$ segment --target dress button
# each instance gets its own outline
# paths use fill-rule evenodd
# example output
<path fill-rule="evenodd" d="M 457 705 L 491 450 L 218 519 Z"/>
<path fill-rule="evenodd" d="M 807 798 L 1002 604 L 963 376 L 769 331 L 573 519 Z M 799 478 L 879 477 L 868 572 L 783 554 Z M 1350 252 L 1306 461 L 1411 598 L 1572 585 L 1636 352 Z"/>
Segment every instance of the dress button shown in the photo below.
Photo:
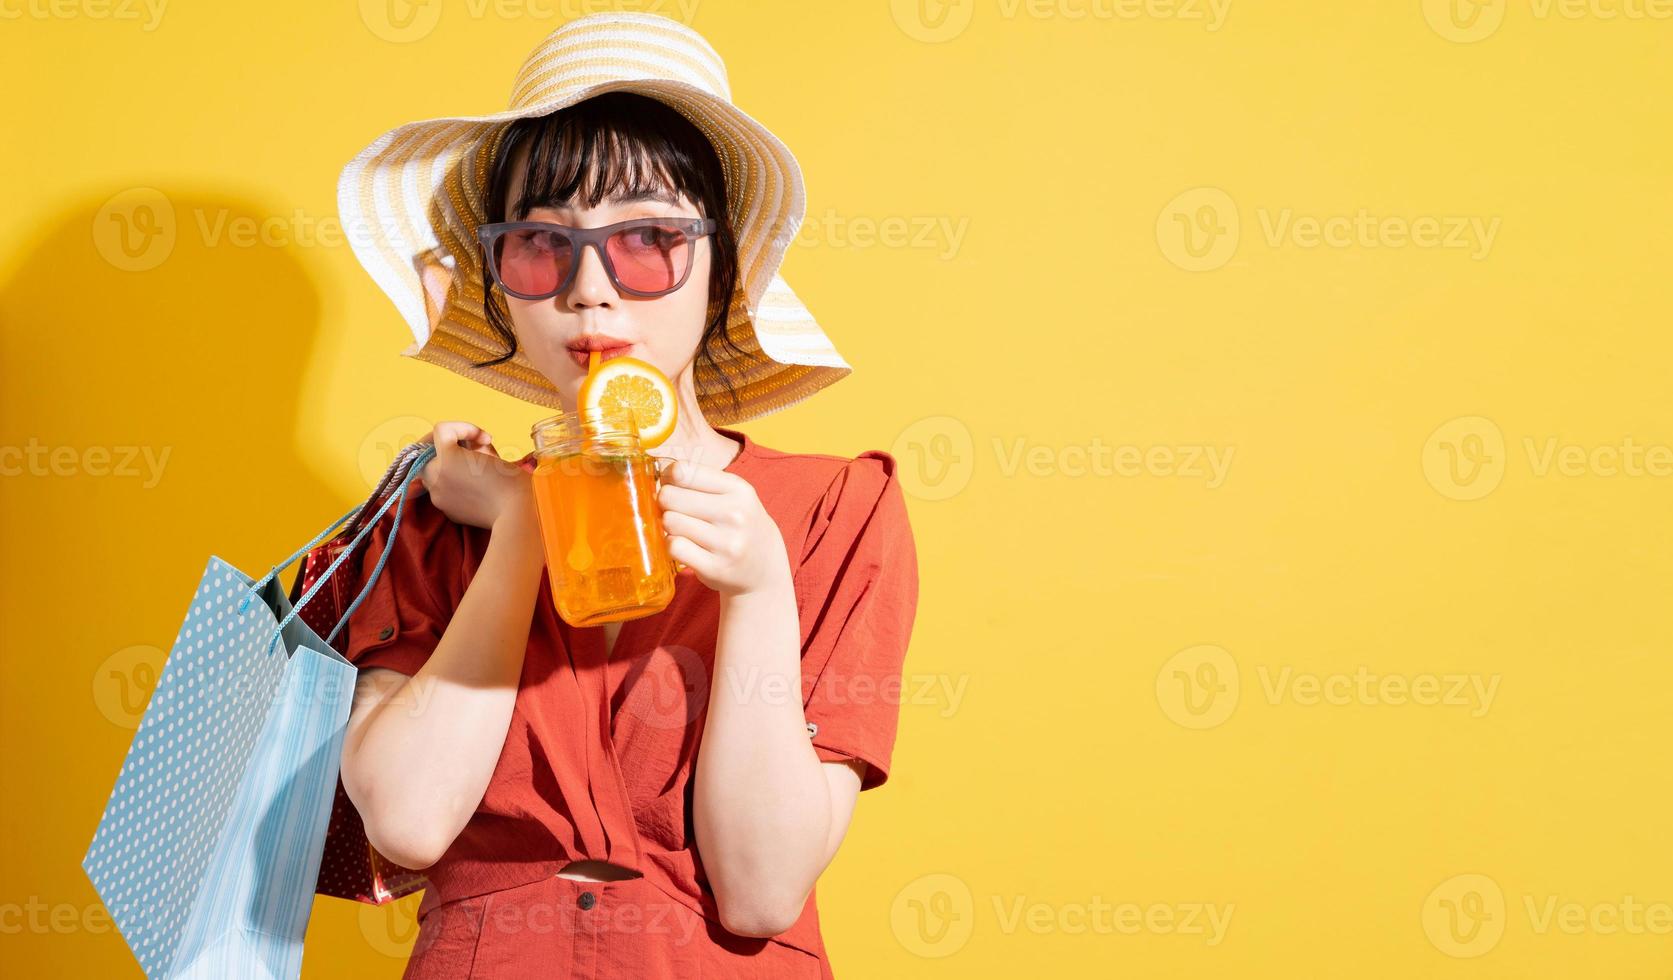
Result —
<path fill-rule="evenodd" d="M 584 892 L 579 896 L 578 903 L 583 910 L 591 909 L 596 904 L 596 898 L 593 892 Z"/>
<path fill-rule="evenodd" d="M 391 626 L 386 626 L 379 632 L 378 636 L 379 640 L 388 640 L 394 633 L 394 628 Z"/>

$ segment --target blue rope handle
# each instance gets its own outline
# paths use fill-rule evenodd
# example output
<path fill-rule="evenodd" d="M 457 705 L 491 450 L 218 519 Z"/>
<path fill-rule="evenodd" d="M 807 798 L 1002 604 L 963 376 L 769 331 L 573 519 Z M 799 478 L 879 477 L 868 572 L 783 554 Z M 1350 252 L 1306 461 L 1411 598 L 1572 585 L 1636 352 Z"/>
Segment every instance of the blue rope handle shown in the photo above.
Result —
<path fill-rule="evenodd" d="M 392 551 L 410 489 L 411 484 L 419 478 L 425 464 L 438 455 L 434 444 L 427 444 L 425 448 L 414 458 L 397 494 L 400 500 L 385 548 L 361 592 L 349 606 L 326 639 L 329 645 L 352 616 L 354 612 L 368 596 L 381 575 Z M 353 548 L 352 544 L 327 571 L 326 576 L 342 561 Z M 388 502 L 379 513 L 379 519 L 388 507 Z M 317 590 L 321 583 L 317 581 L 312 592 Z M 309 596 L 305 594 L 300 601 L 305 601 Z M 366 531 L 370 530 L 371 524 L 367 525 Z"/>
<path fill-rule="evenodd" d="M 345 562 L 391 507 L 398 505 L 388 541 L 372 574 L 362 590 L 327 638 L 329 644 L 368 595 L 385 565 L 393 547 L 411 485 L 420 475 L 425 464 L 437 455 L 434 444 L 427 444 L 413 460 L 397 492 L 389 495 L 372 519 L 366 522 L 362 529 L 310 589 L 301 596 L 287 616 L 278 625 L 268 647 L 269 653 L 281 637 L 284 628 L 318 592 L 337 569 Z M 238 607 L 240 613 L 278 573 L 316 546 L 346 521 L 365 508 L 367 501 L 352 509 L 296 552 L 273 568 L 260 580 L 251 586 Z"/>

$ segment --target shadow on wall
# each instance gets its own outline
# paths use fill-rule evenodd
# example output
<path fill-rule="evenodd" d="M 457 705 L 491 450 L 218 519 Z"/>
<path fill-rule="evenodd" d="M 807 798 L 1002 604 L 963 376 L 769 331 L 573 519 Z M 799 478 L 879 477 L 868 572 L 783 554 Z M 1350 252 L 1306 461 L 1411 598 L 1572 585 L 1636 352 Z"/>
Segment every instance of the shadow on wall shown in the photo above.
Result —
<path fill-rule="evenodd" d="M 29 614 L 4 617 L 0 646 L 32 655 L 5 658 L 0 684 L 29 696 L 6 698 L 5 731 L 30 743 L 8 763 L 8 786 L 54 786 L 54 792 L 4 821 L 7 838 L 30 841 L 9 869 L 30 892 L 98 901 L 80 866 L 145 702 L 210 555 L 217 555 L 258 578 L 355 503 L 324 484 L 298 452 L 302 373 L 320 329 L 320 302 L 305 245 L 243 244 L 214 232 L 217 222 L 259 221 L 286 209 L 215 193 L 122 192 L 110 205 L 112 190 L 65 210 L 54 220 L 16 236 L 21 249 L 6 258 L 0 301 L 0 526 L 5 541 L 0 576 L 8 608 Z M 79 960 L 90 976 L 130 970 L 131 958 L 113 931 Z M 136 647 L 155 662 L 110 679 L 112 661 Z M 116 719 L 104 700 L 123 708 Z"/>
<path fill-rule="evenodd" d="M 22 465 L 50 472 L 8 482 L 7 508 L 29 516 L 15 528 L 19 548 L 54 540 L 80 546 L 61 568 L 81 585 L 89 574 L 114 586 L 134 575 L 161 576 L 188 589 L 211 552 L 258 576 L 354 503 L 333 495 L 296 451 L 302 373 L 321 325 L 318 293 L 297 252 L 311 246 L 264 244 L 234 234 L 285 210 L 234 197 L 140 189 L 88 201 L 32 234 L 0 290 L 0 398 L 7 446 L 35 447 Z"/>

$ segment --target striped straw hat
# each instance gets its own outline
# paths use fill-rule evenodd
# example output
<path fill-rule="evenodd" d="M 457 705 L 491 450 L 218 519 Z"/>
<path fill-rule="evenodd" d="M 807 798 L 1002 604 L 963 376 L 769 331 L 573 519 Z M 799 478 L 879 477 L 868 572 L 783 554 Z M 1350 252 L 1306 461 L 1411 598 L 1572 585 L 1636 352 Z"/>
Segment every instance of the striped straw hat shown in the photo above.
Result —
<path fill-rule="evenodd" d="M 513 359 L 480 369 L 472 363 L 502 356 L 506 346 L 486 322 L 477 226 L 485 221 L 486 176 L 499 138 L 513 120 L 544 115 L 605 92 L 626 90 L 658 99 L 687 117 L 713 144 L 724 170 L 729 214 L 738 244 L 739 273 L 726 328 L 742 355 L 718 344 L 714 356 L 739 397 L 736 411 L 719 371 L 700 362 L 694 381 L 700 406 L 710 424 L 735 424 L 792 405 L 851 373 L 848 365 L 777 271 L 805 215 L 805 195 L 800 166 L 779 138 L 732 104 L 726 69 L 718 53 L 695 30 L 664 16 L 633 12 L 608 12 L 579 17 L 554 30 L 526 59 L 515 78 L 507 111 L 481 116 L 447 117 L 403 124 L 379 137 L 344 166 L 338 185 L 339 212 L 359 260 L 405 318 L 416 341 L 401 354 L 437 364 L 519 398 L 548 408 L 562 408 L 557 389 L 528 361 L 521 346 Z"/>

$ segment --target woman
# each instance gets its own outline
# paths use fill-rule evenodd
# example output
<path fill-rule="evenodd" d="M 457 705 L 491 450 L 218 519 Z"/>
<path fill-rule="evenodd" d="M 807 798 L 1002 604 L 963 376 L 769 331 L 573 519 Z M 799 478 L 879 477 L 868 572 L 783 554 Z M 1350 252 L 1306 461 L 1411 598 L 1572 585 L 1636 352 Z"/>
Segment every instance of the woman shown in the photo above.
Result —
<path fill-rule="evenodd" d="M 656 452 L 677 460 L 659 494 L 672 557 L 685 564 L 672 603 L 656 616 L 575 629 L 555 615 L 525 460 L 502 460 L 489 434 L 463 421 L 435 426 L 437 451 L 404 515 L 389 562 L 350 622 L 346 654 L 361 671 L 344 747 L 341 778 L 379 852 L 428 878 L 409 976 L 830 977 L 812 890 L 848 830 L 859 791 L 885 782 L 896 729 L 900 672 L 917 600 L 916 556 L 893 457 L 877 450 L 851 458 L 777 451 L 722 423 L 757 417 L 807 397 L 850 370 L 775 272 L 804 208 L 800 171 L 781 142 L 730 105 L 720 58 L 690 29 L 655 15 L 600 13 L 556 30 L 522 66 L 508 113 L 413 124 L 383 136 L 345 169 L 339 195 L 345 219 L 376 229 L 355 243 L 358 256 L 406 314 L 418 341 L 408 352 L 540 405 L 573 408 L 591 350 L 642 358 L 671 378 L 680 401 L 678 429 Z M 641 217 L 716 220 L 713 234 L 664 237 L 670 282 L 625 281 L 595 248 L 564 249 L 564 228 L 595 228 Z M 507 294 L 498 224 L 539 221 L 552 265 L 533 300 L 526 279 Z M 368 577 L 389 538 L 392 515 L 369 536 L 362 561 Z"/>

